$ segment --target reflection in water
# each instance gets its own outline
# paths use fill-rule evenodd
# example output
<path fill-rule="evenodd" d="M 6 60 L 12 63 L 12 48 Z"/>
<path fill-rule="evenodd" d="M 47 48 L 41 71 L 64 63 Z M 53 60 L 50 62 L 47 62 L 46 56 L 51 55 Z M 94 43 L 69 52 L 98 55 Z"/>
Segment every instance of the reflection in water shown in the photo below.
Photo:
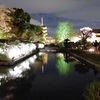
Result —
<path fill-rule="evenodd" d="M 5 71 L 7 72 L 0 75 L 0 80 L 4 79 L 7 80 L 14 79 L 19 77 L 23 77 L 23 73 L 22 75 L 23 71 L 29 70 L 27 69 L 30 69 L 30 63 L 34 62 L 36 58 L 36 55 L 34 55 L 34 56 L 30 58 L 18 65 L 13 68 L 7 68 L 9 69 Z M 2 84 L 2 83 L 1 82 L 1 84 Z"/>
<path fill-rule="evenodd" d="M 66 75 L 73 70 L 73 63 L 71 62 L 69 62 L 69 57 L 68 59 L 67 54 L 59 53 L 57 53 L 55 57 L 56 59 L 56 66 L 58 70 L 60 75 Z M 66 62 L 66 60 L 67 60 L 67 61 Z"/>
<path fill-rule="evenodd" d="M 63 56 L 64 54 L 64 58 L 65 62 L 67 62 L 68 64 L 70 56 L 68 53 L 64 53 Z"/>
<path fill-rule="evenodd" d="M 48 55 L 49 54 L 46 53 L 42 54 L 42 64 L 43 62 L 42 69 L 42 73 L 44 73 L 44 65 L 47 64 L 48 60 Z"/>
<path fill-rule="evenodd" d="M 42 60 L 43 64 L 47 64 L 48 60 L 48 54 L 47 53 L 43 53 L 42 56 Z"/>
<path fill-rule="evenodd" d="M 44 100 L 48 100 L 48 97 L 49 99 L 55 99 L 51 97 L 55 97 L 56 98 L 56 100 L 63 100 L 61 98 L 66 98 L 66 100 L 75 100 L 79 99 L 79 100 L 82 100 L 81 98 L 81 95 L 83 93 L 83 90 L 84 88 L 88 83 L 90 83 L 92 79 L 98 79 L 99 80 L 100 79 L 100 74 L 98 73 L 98 75 L 93 74 L 93 72 L 94 70 L 91 70 L 91 69 L 84 65 L 84 66 L 73 58 L 71 57 L 69 55 L 65 53 L 64 55 L 63 53 L 49 54 L 50 56 L 48 56 L 48 53 L 41 53 L 41 52 L 33 56 L 23 62 L 13 67 L 13 68 L 6 68 L 6 70 L 2 68 L 2 72 L 0 67 L 0 100 L 15 100 L 16 97 L 16 100 L 28 100 L 28 97 L 33 97 L 32 99 L 29 99 L 29 100 L 37 100 L 37 99 L 33 99 L 35 97 L 37 98 L 38 97 L 39 99 L 38 100 L 40 100 L 40 97 L 42 99 L 42 96 L 43 98 L 47 98 L 47 99 L 44 99 Z M 59 77 L 57 70 L 62 77 Z M 44 67 L 46 69 L 46 73 L 44 73 Z M 85 75 L 82 75 L 78 73 L 81 73 Z M 55 66 L 55 61 L 56 61 L 56 66 Z M 44 73 L 44 74 L 41 74 L 41 73 Z M 78 72 L 77 74 L 76 72 Z M 22 99 L 25 98 L 25 99 Z"/>
<path fill-rule="evenodd" d="M 91 68 L 90 66 L 89 68 L 89 65 L 84 64 L 80 62 L 80 63 L 75 64 L 74 68 L 75 66 L 75 71 L 76 71 L 81 74 L 85 74 L 89 72 Z M 93 69 L 95 77 L 98 73 L 100 73 L 100 71 L 95 69 Z"/>
<path fill-rule="evenodd" d="M 86 65 L 82 63 L 79 63 L 75 65 L 75 70 L 80 73 L 83 74 L 85 74 L 89 72 L 90 68 Z"/>
<path fill-rule="evenodd" d="M 19 64 L 13 68 L 7 68 L 6 70 L 7 71 L 2 71 L 0 74 L 0 99 L 11 99 L 15 97 L 20 94 L 25 94 L 23 93 L 29 92 L 27 91 L 31 88 L 32 82 L 32 81 L 35 77 L 35 69 L 36 71 L 39 67 L 43 70 L 41 71 L 44 71 L 43 64 L 46 64 L 47 62 L 48 57 L 47 54 L 43 54 L 41 53 L 37 56 L 35 55 L 31 57 L 23 62 Z M 5 67 L 4 69 L 5 70 Z"/>
<path fill-rule="evenodd" d="M 47 64 L 48 60 L 48 54 L 46 53 L 42 53 L 40 52 L 37 56 L 37 58 L 34 63 L 31 63 L 31 65 L 34 69 L 35 70 L 41 69 L 41 72 L 44 73 L 44 65 Z"/>

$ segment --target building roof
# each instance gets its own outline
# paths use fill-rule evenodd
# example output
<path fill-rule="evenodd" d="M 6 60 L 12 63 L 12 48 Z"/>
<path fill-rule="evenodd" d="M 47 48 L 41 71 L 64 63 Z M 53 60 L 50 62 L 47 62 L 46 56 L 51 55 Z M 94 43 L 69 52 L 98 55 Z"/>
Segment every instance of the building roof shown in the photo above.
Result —
<path fill-rule="evenodd" d="M 100 33 L 100 29 L 93 29 L 92 31 L 95 33 Z"/>

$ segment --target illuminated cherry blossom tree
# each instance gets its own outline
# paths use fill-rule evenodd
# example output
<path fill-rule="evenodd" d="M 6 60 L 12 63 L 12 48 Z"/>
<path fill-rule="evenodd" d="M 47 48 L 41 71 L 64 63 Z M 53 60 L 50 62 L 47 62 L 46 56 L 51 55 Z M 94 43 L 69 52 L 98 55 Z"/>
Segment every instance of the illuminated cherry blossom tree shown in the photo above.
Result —
<path fill-rule="evenodd" d="M 86 39 L 92 36 L 91 32 L 92 34 L 92 29 L 88 27 L 84 27 L 80 29 L 81 34 L 82 38 L 85 38 Z"/>
<path fill-rule="evenodd" d="M 84 47 L 85 47 L 87 42 L 87 38 L 91 38 L 92 36 L 92 29 L 88 27 L 84 27 L 80 29 L 81 35 L 81 41 Z"/>

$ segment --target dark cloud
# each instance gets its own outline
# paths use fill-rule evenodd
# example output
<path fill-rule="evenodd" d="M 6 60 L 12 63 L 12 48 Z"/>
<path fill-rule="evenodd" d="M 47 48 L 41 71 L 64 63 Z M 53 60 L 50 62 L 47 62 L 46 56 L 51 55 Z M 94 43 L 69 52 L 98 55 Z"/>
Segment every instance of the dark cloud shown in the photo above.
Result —
<path fill-rule="evenodd" d="M 30 12 L 30 13 L 34 12 L 35 13 L 50 13 L 63 12 L 67 11 L 70 12 L 68 11 L 78 10 L 80 9 L 89 3 L 91 4 L 91 2 L 90 2 L 91 0 L 87 0 L 87 2 L 84 0 L 85 1 L 81 0 L 0 0 L 0 4 L 4 4 L 11 7 L 21 7 Z"/>

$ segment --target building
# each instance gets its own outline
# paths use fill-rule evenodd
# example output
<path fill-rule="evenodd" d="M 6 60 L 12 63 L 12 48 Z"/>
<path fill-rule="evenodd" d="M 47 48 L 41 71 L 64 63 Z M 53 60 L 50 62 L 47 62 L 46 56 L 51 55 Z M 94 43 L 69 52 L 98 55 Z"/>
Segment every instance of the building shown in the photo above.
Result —
<path fill-rule="evenodd" d="M 96 37 L 100 37 L 100 29 L 93 29 L 93 31 L 96 35 Z"/>
<path fill-rule="evenodd" d="M 44 25 L 43 20 L 43 16 L 41 19 L 41 25 L 42 31 L 44 34 L 45 37 L 47 34 L 47 26 Z"/>
<path fill-rule="evenodd" d="M 96 39 L 99 43 L 100 39 L 100 29 L 93 29 L 92 32 L 95 33 Z"/>

